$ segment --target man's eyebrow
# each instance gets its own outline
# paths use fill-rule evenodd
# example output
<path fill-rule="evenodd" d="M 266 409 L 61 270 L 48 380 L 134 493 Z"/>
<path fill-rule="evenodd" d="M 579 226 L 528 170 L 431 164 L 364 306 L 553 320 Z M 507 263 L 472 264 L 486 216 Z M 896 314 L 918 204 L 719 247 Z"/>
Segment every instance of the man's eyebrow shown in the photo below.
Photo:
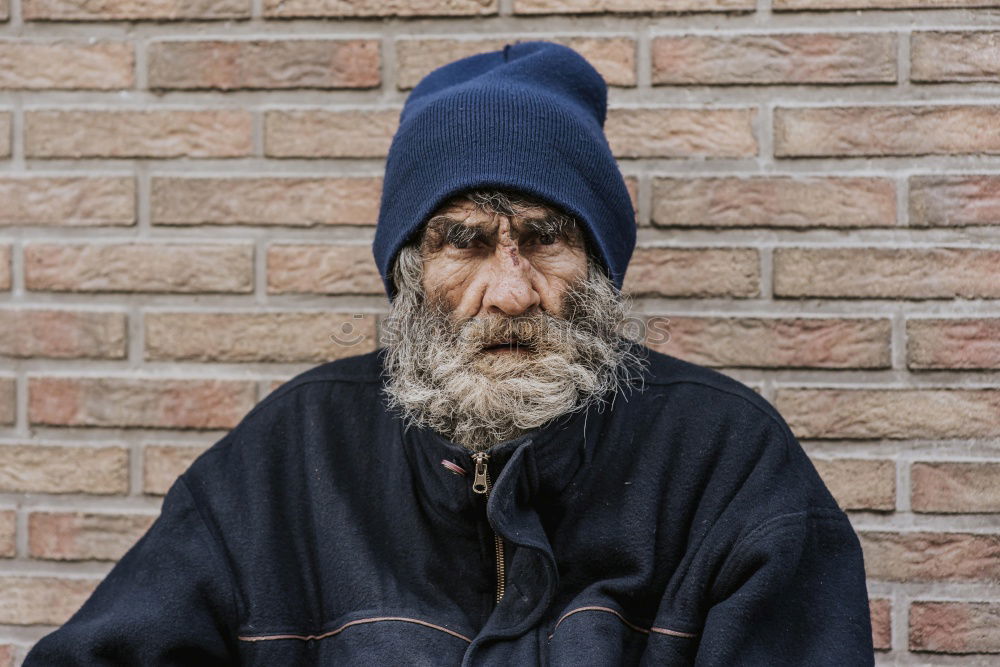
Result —
<path fill-rule="evenodd" d="M 557 214 L 548 214 L 540 218 L 523 218 L 525 227 L 533 233 L 540 236 L 547 235 L 559 236 L 570 242 L 575 237 L 577 226 L 576 221 L 572 218 L 565 215 Z"/>
<path fill-rule="evenodd" d="M 553 215 L 548 215 L 538 218 L 523 218 L 524 227 L 538 234 L 551 233 L 558 233 L 562 231 L 563 224 L 559 216 Z"/>
<path fill-rule="evenodd" d="M 428 220 L 426 227 L 430 230 L 440 233 L 446 233 L 451 229 L 455 227 L 459 227 L 476 228 L 481 227 L 483 223 L 475 223 L 469 224 L 462 220 L 452 218 L 446 215 L 437 215 Z"/>
<path fill-rule="evenodd" d="M 433 232 L 441 237 L 454 238 L 460 237 L 467 238 L 485 235 L 485 229 L 488 223 L 487 222 L 477 223 L 470 223 L 443 215 L 439 215 L 430 219 L 427 223 L 427 230 Z"/>
<path fill-rule="evenodd" d="M 569 227 L 566 217 L 555 213 L 551 213 L 538 217 L 518 217 L 514 219 L 533 231 L 558 231 L 565 227 Z M 427 221 L 427 228 L 443 234 L 455 226 L 477 229 L 482 229 L 489 225 L 493 225 L 491 221 L 486 221 L 475 223 L 469 223 L 444 215 L 437 215 Z M 521 226 L 515 222 L 515 227 Z"/>
<path fill-rule="evenodd" d="M 438 242 L 469 242 L 474 240 L 487 241 L 495 238 L 497 229 L 491 221 L 487 220 L 476 223 L 470 223 L 441 214 L 433 217 L 426 224 L 427 235 Z M 553 213 L 537 217 L 519 217 L 514 225 L 516 238 L 518 231 L 526 231 L 536 235 L 555 235 L 569 238 L 576 229 L 575 221 L 566 216 Z"/>
<path fill-rule="evenodd" d="M 464 244 L 477 240 L 486 241 L 491 235 L 485 231 L 485 223 L 468 224 L 463 221 L 452 218 L 446 215 L 438 215 L 430 219 L 425 226 L 425 231 L 421 241 L 422 246 L 429 250 L 440 248 L 446 243 L 453 243 Z"/>

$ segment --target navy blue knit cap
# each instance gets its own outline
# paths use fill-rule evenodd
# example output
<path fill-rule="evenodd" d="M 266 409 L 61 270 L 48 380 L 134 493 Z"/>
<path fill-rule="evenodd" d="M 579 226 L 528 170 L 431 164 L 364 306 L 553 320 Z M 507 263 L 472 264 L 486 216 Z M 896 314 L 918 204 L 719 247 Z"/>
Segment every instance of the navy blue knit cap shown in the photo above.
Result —
<path fill-rule="evenodd" d="M 479 54 L 452 62 L 431 72 L 412 90 L 402 110 L 399 125 L 388 154 L 373 252 L 390 300 L 396 294 L 390 272 L 400 249 L 443 203 L 455 195 L 476 188 L 512 189 L 536 197 L 569 213 L 584 225 L 589 241 L 613 283 L 620 288 L 635 244 L 636 234 L 633 206 L 622 176 L 603 131 L 607 107 L 607 85 L 598 72 L 577 51 L 552 42 L 532 41 L 509 44 L 501 50 Z"/>

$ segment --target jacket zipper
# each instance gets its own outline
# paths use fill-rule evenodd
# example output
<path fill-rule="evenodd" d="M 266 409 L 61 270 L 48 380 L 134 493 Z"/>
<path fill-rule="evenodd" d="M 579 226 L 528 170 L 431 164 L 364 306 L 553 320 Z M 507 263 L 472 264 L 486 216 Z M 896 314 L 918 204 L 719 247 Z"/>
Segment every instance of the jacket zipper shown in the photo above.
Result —
<path fill-rule="evenodd" d="M 475 465 L 475 471 L 473 483 L 473 491 L 484 496 L 487 501 L 491 488 L 491 481 L 487 464 L 490 456 L 482 451 L 471 455 Z M 504 547 L 503 538 L 493 531 L 496 556 L 496 574 L 497 578 L 496 595 L 496 603 L 499 604 L 505 592 L 505 578 Z"/>

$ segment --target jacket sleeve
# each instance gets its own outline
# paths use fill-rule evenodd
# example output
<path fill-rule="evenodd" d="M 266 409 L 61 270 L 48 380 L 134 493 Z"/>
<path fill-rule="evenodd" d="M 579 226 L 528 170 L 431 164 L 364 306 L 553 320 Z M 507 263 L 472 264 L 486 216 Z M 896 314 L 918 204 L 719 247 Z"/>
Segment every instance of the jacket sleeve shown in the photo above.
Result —
<path fill-rule="evenodd" d="M 63 626 L 41 639 L 29 653 L 24 663 L 24 667 L 144 665 L 168 666 L 219 665 L 236 664 L 236 619 L 234 587 L 217 542 L 202 517 L 182 476 L 173 485 L 164 499 L 160 515 L 147 532 L 119 561 L 84 604 Z"/>
<path fill-rule="evenodd" d="M 837 509 L 822 508 L 781 515 L 767 521 L 741 539 L 725 562 L 712 589 L 712 603 L 705 622 L 695 664 L 699 666 L 759 665 L 862 666 L 874 664 L 868 600 L 860 544 L 846 516 Z"/>

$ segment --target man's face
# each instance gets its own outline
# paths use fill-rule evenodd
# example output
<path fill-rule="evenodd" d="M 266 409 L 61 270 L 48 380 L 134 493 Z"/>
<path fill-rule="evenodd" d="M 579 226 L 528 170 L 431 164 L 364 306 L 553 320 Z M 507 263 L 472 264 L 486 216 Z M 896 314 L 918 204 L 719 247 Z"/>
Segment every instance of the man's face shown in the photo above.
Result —
<path fill-rule="evenodd" d="M 587 258 L 582 238 L 577 227 L 554 231 L 550 222 L 558 212 L 544 205 L 519 208 L 517 217 L 486 213 L 469 200 L 445 205 L 435 212 L 428 223 L 421 248 L 424 259 L 423 289 L 429 298 L 458 319 L 497 316 L 516 317 L 537 314 L 540 310 L 559 317 L 563 296 L 570 285 L 586 276 Z M 499 347 L 492 350 L 498 353 L 515 351 L 517 347 Z"/>
<path fill-rule="evenodd" d="M 471 449 L 484 449 L 600 399 L 619 386 L 620 372 L 629 358 L 627 346 L 615 331 L 626 311 L 623 299 L 594 260 L 589 258 L 578 222 L 542 204 L 519 205 L 494 199 L 494 194 L 486 190 L 444 204 L 428 221 L 419 243 L 402 248 L 393 274 L 397 292 L 383 330 L 395 332 L 386 346 L 387 395 L 408 419 L 432 428 Z"/>

